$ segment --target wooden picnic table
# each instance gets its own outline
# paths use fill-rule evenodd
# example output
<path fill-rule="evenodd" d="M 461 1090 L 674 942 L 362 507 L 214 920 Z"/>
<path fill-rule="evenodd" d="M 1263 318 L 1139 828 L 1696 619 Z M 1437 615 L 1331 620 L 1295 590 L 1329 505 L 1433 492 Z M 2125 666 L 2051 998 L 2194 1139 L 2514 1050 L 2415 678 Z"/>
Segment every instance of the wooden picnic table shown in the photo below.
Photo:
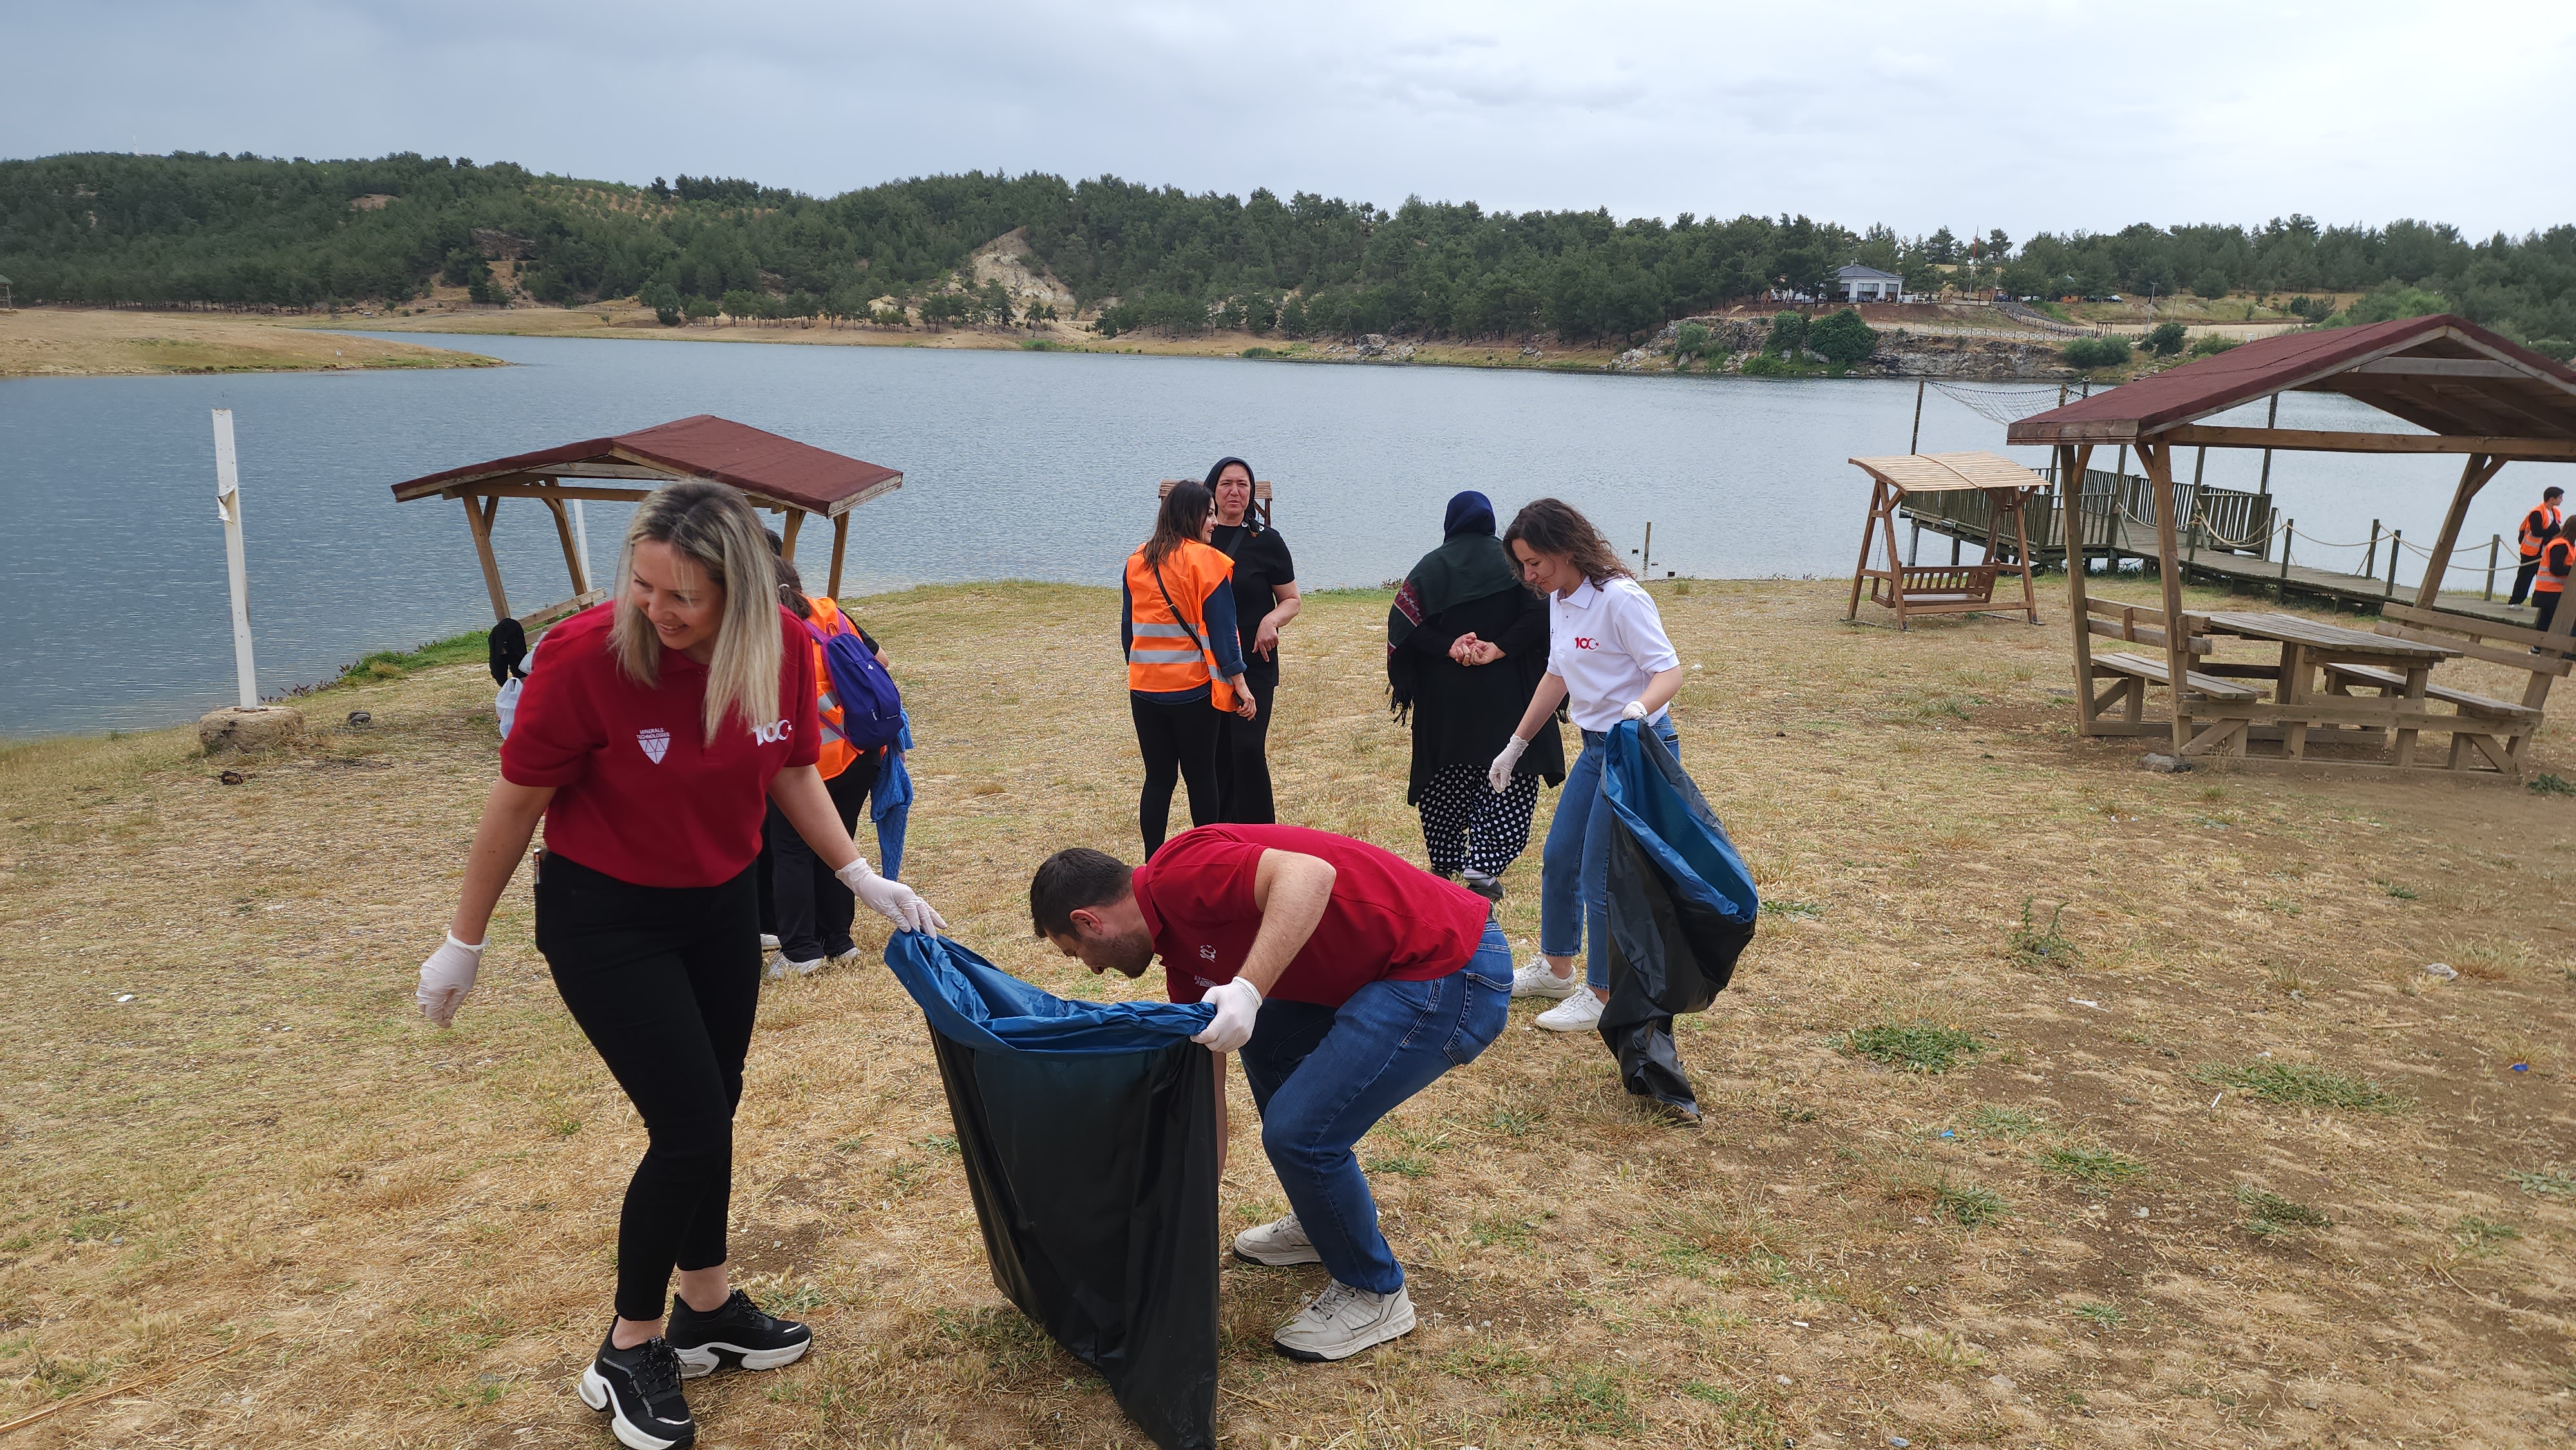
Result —
<path fill-rule="evenodd" d="M 2371 633 L 2275 612 L 2218 612 L 2207 616 L 2207 632 L 2279 643 L 2281 652 L 2275 703 L 2288 708 L 2315 699 L 2314 677 L 2331 665 L 2350 664 L 2383 668 L 2404 676 L 2404 690 L 2385 694 L 2388 727 L 2396 730 L 2395 763 L 2411 764 L 2417 730 L 2400 725 L 2399 713 L 2421 713 L 2432 667 L 2464 652 L 2450 646 Z M 2309 726 L 2305 721 L 2284 719 L 2284 751 L 2292 758 L 2302 758 Z M 2366 703 L 2359 697 L 2344 696 L 2336 702 L 2339 710 Z"/>

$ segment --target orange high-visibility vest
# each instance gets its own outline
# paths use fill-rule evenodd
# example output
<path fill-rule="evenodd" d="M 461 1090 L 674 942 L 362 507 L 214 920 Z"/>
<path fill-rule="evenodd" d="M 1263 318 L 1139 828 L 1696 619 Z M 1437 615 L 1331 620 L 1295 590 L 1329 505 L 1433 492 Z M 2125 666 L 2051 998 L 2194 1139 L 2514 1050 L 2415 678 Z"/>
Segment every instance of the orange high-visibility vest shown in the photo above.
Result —
<path fill-rule="evenodd" d="M 2555 505 L 2544 503 L 2525 515 L 2518 531 L 2517 543 L 2521 557 L 2526 561 L 2538 557 L 2545 541 L 2547 528 L 2560 525 L 2562 521 L 2561 509 Z"/>
<path fill-rule="evenodd" d="M 2552 539 L 2546 546 L 2542 565 L 2534 584 L 2534 593 L 2560 593 L 2565 589 L 2571 572 L 2576 572 L 2576 544 L 2564 539 Z"/>
<path fill-rule="evenodd" d="M 822 779 L 833 779 L 846 770 L 856 759 L 859 751 L 844 735 L 844 711 L 833 689 L 823 647 L 809 639 L 808 647 L 812 650 L 822 736 L 815 770 Z M 809 599 L 813 626 L 829 637 L 839 632 L 840 611 L 833 600 L 817 597 Z"/>
<path fill-rule="evenodd" d="M 1183 540 L 1160 565 L 1160 588 L 1141 548 L 1129 556 L 1125 570 L 1132 638 L 1128 658 L 1130 690 L 1163 695 L 1209 685 L 1212 706 L 1231 711 L 1237 703 L 1230 683 L 1221 675 L 1209 636 L 1204 604 L 1215 588 L 1229 588 L 1234 562 L 1220 551 L 1194 540 Z"/>

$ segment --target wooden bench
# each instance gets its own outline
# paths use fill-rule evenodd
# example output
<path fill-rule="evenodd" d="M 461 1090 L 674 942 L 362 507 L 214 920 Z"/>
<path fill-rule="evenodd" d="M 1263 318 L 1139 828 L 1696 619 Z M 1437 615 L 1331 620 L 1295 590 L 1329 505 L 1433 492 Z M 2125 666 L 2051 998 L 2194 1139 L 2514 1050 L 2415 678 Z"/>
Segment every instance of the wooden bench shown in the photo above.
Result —
<path fill-rule="evenodd" d="M 2138 726 L 2142 719 L 2147 684 L 2170 685 L 2169 672 L 2165 661 L 2125 652 L 2093 655 L 2090 661 L 2094 680 L 2111 679 L 2111 687 L 2091 700 L 2091 713 L 2097 717 L 2117 706 L 2130 726 Z M 2215 675 L 2186 671 L 2187 687 L 2192 694 L 2216 701 L 2248 703 L 2261 699 L 2260 689 Z"/>
<path fill-rule="evenodd" d="M 1990 605 L 1999 567 L 1997 565 L 1907 566 L 1901 569 L 1903 598 L 1909 610 L 1920 610 L 1931 605 Z M 1895 601 L 1884 580 L 1875 580 L 1872 592 L 1873 602 L 1891 606 Z"/>
<path fill-rule="evenodd" d="M 2449 767 L 2453 769 L 2477 768 L 2472 755 L 2483 755 L 2496 770 L 2514 776 L 2521 747 L 2542 720 L 2542 710 L 2448 687 L 2427 684 L 2425 698 L 2453 704 L 2462 720 L 2503 727 L 2487 729 L 2453 728 Z M 2350 694 L 2349 685 L 2375 686 L 2384 697 L 2401 694 L 2407 685 L 2405 676 L 2389 670 L 2352 663 L 2329 663 L 2324 668 L 2330 693 Z"/>

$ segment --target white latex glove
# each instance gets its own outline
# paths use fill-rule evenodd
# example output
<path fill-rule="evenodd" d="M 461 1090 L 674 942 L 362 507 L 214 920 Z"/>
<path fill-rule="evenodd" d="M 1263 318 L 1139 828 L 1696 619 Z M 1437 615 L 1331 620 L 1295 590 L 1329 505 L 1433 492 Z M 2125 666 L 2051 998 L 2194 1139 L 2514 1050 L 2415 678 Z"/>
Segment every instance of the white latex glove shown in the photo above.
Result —
<path fill-rule="evenodd" d="M 1498 794 L 1509 790 L 1515 765 L 1527 748 L 1527 742 L 1516 735 L 1510 738 L 1490 766 L 1487 778 L 1491 789 Z"/>
<path fill-rule="evenodd" d="M 1641 701 L 1630 701 L 1623 708 L 1622 719 L 1643 721 L 1647 716 L 1648 711 Z"/>
<path fill-rule="evenodd" d="M 929 933 L 944 931 L 947 923 L 912 887 L 880 876 L 864 858 L 857 858 L 836 874 L 838 880 L 862 903 L 887 918 L 899 928 Z"/>
<path fill-rule="evenodd" d="M 467 944 L 448 934 L 440 947 L 422 964 L 416 1000 L 423 1013 L 437 1026 L 444 1028 L 451 1024 L 455 1012 L 475 983 L 484 946 L 480 944 Z"/>
<path fill-rule="evenodd" d="M 1262 999 L 1259 990 L 1242 978 L 1236 977 L 1209 990 L 1202 1000 L 1215 1006 L 1215 1015 L 1208 1027 L 1190 1039 L 1215 1051 L 1228 1052 L 1241 1048 L 1251 1038 Z"/>

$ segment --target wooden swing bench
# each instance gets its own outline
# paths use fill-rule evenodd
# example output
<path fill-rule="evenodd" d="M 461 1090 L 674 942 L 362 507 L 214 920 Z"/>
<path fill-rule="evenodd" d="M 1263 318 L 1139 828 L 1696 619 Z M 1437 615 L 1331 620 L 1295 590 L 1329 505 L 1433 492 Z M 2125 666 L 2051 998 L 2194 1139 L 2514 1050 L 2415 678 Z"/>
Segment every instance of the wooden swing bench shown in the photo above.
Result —
<path fill-rule="evenodd" d="M 2039 623 L 2030 570 L 2030 549 L 2023 503 L 2044 481 L 2009 460 L 1986 452 L 1849 459 L 1873 479 L 1873 488 L 1846 619 L 1855 619 L 1865 586 L 1872 602 L 1892 609 L 1900 630 L 1907 628 L 1912 615 L 2020 612 L 2033 624 Z M 1987 501 L 1989 522 L 1984 563 L 1919 566 L 1900 561 L 1895 515 L 1912 494 L 1982 491 Z M 1996 604 L 1995 585 L 2007 573 L 2019 576 L 2021 598 Z M 1871 552 L 1883 544 L 1885 566 L 1871 567 Z M 2000 563 L 2008 551 L 2015 563 Z"/>

